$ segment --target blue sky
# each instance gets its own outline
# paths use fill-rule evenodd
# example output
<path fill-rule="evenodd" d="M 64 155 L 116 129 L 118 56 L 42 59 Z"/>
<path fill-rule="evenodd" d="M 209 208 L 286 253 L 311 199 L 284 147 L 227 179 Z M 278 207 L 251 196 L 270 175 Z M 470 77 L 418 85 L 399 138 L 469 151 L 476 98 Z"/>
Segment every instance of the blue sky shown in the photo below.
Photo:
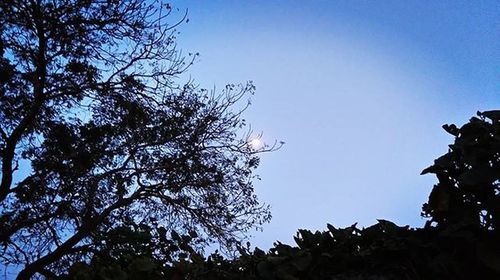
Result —
<path fill-rule="evenodd" d="M 422 203 L 426 200 L 435 179 L 430 176 L 419 176 L 420 171 L 432 163 L 433 159 L 444 153 L 452 139 L 440 127 L 445 123 L 462 124 L 478 110 L 498 109 L 500 84 L 500 1 L 199 1 L 176 1 L 173 6 L 183 10 L 188 8 L 190 22 L 180 27 L 179 46 L 186 52 L 200 52 L 200 57 L 189 73 L 201 86 L 221 88 L 226 84 L 252 80 L 257 87 L 252 106 L 245 115 L 256 132 L 263 132 L 265 141 L 283 140 L 287 143 L 279 152 L 263 155 L 259 172 L 263 181 L 256 181 L 256 191 L 262 201 L 271 205 L 274 219 L 252 238 L 252 244 L 268 249 L 277 240 L 292 244 L 292 237 L 298 228 L 325 229 L 327 223 L 345 227 L 355 222 L 367 226 L 382 218 L 419 227 L 425 222 L 419 216 Z"/>

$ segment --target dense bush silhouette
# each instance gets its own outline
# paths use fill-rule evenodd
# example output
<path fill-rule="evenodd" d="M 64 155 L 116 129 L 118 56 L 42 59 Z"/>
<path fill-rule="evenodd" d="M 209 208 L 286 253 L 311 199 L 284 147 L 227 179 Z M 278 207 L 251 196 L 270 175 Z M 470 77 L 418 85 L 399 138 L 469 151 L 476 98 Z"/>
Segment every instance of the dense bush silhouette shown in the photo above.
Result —
<path fill-rule="evenodd" d="M 429 200 L 423 207 L 423 214 L 432 218 L 430 222 L 436 222 L 440 227 L 458 223 L 464 223 L 490 230 L 497 230 L 500 226 L 500 189 L 499 185 L 500 171 L 500 111 L 477 112 L 479 118 L 474 117 L 466 124 L 459 128 L 454 125 L 443 125 L 444 130 L 456 137 L 454 143 L 450 145 L 448 153 L 436 159 L 433 165 L 425 169 L 421 174 L 434 173 L 440 182 L 435 185 L 430 195 Z"/>

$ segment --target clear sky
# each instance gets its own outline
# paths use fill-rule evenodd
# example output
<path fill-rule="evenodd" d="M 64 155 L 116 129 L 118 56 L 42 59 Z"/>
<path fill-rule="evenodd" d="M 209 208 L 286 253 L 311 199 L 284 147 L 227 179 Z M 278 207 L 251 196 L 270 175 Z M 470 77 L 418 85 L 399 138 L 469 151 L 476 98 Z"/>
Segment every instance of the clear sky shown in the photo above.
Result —
<path fill-rule="evenodd" d="M 267 250 L 276 239 L 293 244 L 292 237 L 298 228 L 325 229 L 327 223 L 345 227 L 355 222 L 367 226 L 382 218 L 419 227 L 425 222 L 419 216 L 422 203 L 426 200 L 435 179 L 431 176 L 419 176 L 420 171 L 432 163 L 433 159 L 444 153 L 452 139 L 440 127 L 445 123 L 462 124 L 478 110 L 500 109 L 500 1 L 335 1 L 176 1 L 173 6 L 183 10 L 188 8 L 190 22 L 180 27 L 179 46 L 187 52 L 200 52 L 200 57 L 189 73 L 201 86 L 222 88 L 225 84 L 252 80 L 258 89 L 246 117 L 257 132 L 263 131 L 265 141 L 282 140 L 287 143 L 280 151 L 264 155 L 258 172 L 263 179 L 255 184 L 260 200 L 272 206 L 273 220 L 252 238 L 251 243 Z"/>

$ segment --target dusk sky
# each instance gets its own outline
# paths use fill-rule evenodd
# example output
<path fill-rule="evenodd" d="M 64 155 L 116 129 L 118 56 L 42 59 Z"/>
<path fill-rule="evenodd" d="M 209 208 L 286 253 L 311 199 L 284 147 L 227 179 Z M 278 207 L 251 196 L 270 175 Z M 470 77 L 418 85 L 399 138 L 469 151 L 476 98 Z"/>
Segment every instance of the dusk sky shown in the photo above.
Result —
<path fill-rule="evenodd" d="M 256 132 L 263 132 L 264 141 L 284 140 L 286 144 L 281 150 L 262 156 L 262 162 L 257 172 L 263 180 L 255 182 L 256 191 L 261 201 L 271 205 L 274 219 L 251 239 L 253 245 L 268 249 L 276 239 L 291 244 L 297 228 L 325 229 L 328 222 L 336 226 L 348 226 L 355 222 L 365 227 L 375 223 L 377 218 L 391 220 L 401 225 L 422 226 L 425 220 L 418 216 L 435 180 L 431 175 L 419 176 L 421 170 L 446 151 L 452 139 L 440 126 L 446 123 L 462 124 L 478 110 L 498 109 L 500 84 L 500 1 L 175 1 L 174 6 L 182 11 L 189 9 L 189 23 L 181 25 L 177 43 L 185 52 L 199 52 L 201 56 L 188 73 L 201 87 L 222 89 L 226 83 L 253 81 L 258 89 L 245 116 Z"/>

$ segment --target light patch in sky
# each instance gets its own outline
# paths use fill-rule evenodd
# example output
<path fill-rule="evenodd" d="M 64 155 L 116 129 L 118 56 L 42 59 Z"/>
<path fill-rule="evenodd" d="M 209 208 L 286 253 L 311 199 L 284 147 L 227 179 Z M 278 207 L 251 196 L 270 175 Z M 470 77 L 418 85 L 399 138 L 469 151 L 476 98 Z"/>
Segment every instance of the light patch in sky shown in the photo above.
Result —
<path fill-rule="evenodd" d="M 251 146 L 253 150 L 258 150 L 264 147 L 264 143 L 262 139 L 259 137 L 254 137 L 249 141 L 249 145 Z"/>

